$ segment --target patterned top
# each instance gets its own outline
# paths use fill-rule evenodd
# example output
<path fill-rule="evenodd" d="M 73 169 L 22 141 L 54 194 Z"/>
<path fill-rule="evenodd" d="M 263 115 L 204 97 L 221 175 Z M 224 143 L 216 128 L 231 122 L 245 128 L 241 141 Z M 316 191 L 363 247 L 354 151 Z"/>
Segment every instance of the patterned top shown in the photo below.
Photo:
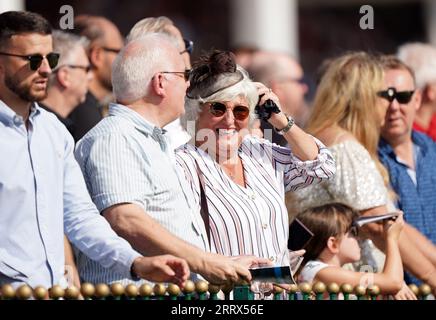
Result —
<path fill-rule="evenodd" d="M 415 131 L 412 134 L 412 140 L 415 147 L 416 171 L 413 170 L 397 158 L 391 146 L 385 140 L 381 140 L 379 144 L 379 155 L 381 160 L 388 170 L 392 187 L 398 196 L 398 208 L 403 211 L 405 220 L 416 228 L 436 245 L 436 198 L 435 194 L 436 190 L 436 169 L 435 165 L 436 159 L 436 144 L 429 137 Z M 407 275 L 406 281 L 420 284 L 418 280 L 410 275 Z M 413 171 L 414 176 L 410 177 L 410 171 Z M 416 179 L 415 184 L 412 177 Z"/>
<path fill-rule="evenodd" d="M 316 160 L 303 162 L 294 156 L 290 149 L 275 145 L 266 140 L 253 137 L 245 137 L 239 149 L 239 155 L 242 161 L 246 186 L 242 187 L 234 182 L 208 154 L 192 145 L 187 144 L 177 150 L 176 155 L 178 163 L 183 168 L 194 194 L 194 199 L 200 211 L 200 184 L 197 172 L 197 166 L 204 178 L 206 195 L 210 217 L 211 251 L 225 255 L 253 255 L 269 258 L 279 264 L 287 245 L 288 233 L 288 216 L 284 201 L 285 191 L 296 190 L 332 177 L 336 168 L 330 152 L 316 139 L 320 151 Z"/>
<path fill-rule="evenodd" d="M 299 213 L 309 208 L 336 202 L 342 203 L 351 207 L 359 211 L 367 210 L 376 207 L 386 205 L 390 211 L 395 209 L 393 203 L 389 200 L 388 191 L 384 184 L 383 179 L 369 153 L 358 141 L 350 139 L 334 145 L 329 148 L 336 162 L 336 174 L 334 179 L 303 189 L 291 194 L 287 197 L 287 204 L 291 219 L 295 218 Z M 373 272 L 381 271 L 384 263 L 384 255 L 374 245 L 371 240 L 366 240 L 359 243 L 362 250 L 362 258 L 360 262 L 354 265 L 354 269 L 359 270 L 363 267 L 370 266 Z"/>
<path fill-rule="evenodd" d="M 387 204 L 388 198 L 388 193 L 383 181 L 383 179 L 369 153 L 360 143 L 355 140 L 348 140 L 334 145 L 329 148 L 336 162 L 336 173 L 335 178 L 304 189 L 289 195 L 289 208 L 292 219 L 299 213 L 309 208 L 335 202 L 339 202 L 354 208 L 360 211 Z"/>
<path fill-rule="evenodd" d="M 110 104 L 109 116 L 100 121 L 77 145 L 75 154 L 84 175 L 87 187 L 92 199 L 100 212 L 113 205 L 123 203 L 133 203 L 140 207 L 148 214 L 170 232 L 182 239 L 204 250 L 208 249 L 207 239 L 203 222 L 192 200 L 192 196 L 189 192 L 189 187 L 183 175 L 176 165 L 174 152 L 169 146 L 164 130 L 156 127 L 147 121 L 136 112 L 124 106 L 117 104 Z M 82 279 L 93 283 L 121 281 L 127 283 L 122 275 L 108 271 L 80 254 L 77 263 Z"/>

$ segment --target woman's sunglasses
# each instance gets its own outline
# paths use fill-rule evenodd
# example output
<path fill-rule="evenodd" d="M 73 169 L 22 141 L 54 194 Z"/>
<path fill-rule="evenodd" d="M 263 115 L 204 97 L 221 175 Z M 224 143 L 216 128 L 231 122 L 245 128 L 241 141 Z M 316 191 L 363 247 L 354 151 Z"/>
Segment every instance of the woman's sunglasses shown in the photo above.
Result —
<path fill-rule="evenodd" d="M 226 113 L 227 109 L 226 105 L 222 103 L 216 102 L 212 102 L 214 103 L 210 103 L 210 108 L 209 110 L 212 115 L 216 117 L 221 117 Z M 246 119 L 249 115 L 250 111 L 248 107 L 244 106 L 235 106 L 232 110 L 233 115 L 235 119 L 241 121 Z"/>
<path fill-rule="evenodd" d="M 388 90 L 378 92 L 377 95 L 387 100 L 391 103 L 392 102 L 396 99 L 400 104 L 406 104 L 410 102 L 412 97 L 414 93 L 414 91 L 396 91 L 396 89 L 392 87 L 391 87 L 387 89 Z"/>
<path fill-rule="evenodd" d="M 0 55 L 10 56 L 15 57 L 19 57 L 29 61 L 30 63 L 30 68 L 33 72 L 34 71 L 38 70 L 41 65 L 44 58 L 46 58 L 51 69 L 53 69 L 57 66 L 59 59 L 60 54 L 52 52 L 44 56 L 40 54 L 26 55 L 21 55 L 9 53 L 0 52 Z"/>

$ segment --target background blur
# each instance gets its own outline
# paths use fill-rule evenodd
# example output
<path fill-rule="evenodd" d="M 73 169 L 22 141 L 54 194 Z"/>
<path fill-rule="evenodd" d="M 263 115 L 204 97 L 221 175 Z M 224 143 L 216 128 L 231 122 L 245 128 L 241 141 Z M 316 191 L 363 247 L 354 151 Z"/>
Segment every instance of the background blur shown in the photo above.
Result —
<path fill-rule="evenodd" d="M 394 53 L 397 47 L 405 42 L 416 41 L 424 41 L 436 44 L 436 1 L 428 0 L 376 0 L 372 1 L 354 0 L 196 0 L 53 0 L 0 0 L 0 11 L 23 9 L 40 13 L 48 19 L 55 28 L 59 28 L 60 7 L 67 4 L 73 7 L 75 15 L 86 13 L 105 16 L 114 22 L 125 36 L 136 22 L 144 17 L 165 15 L 172 19 L 186 38 L 193 40 L 195 44 L 194 59 L 204 51 L 212 48 L 227 49 L 268 49 L 289 52 L 299 59 L 305 71 L 305 79 L 310 88 L 309 99 L 313 93 L 317 68 L 324 59 L 349 50 L 369 50 L 375 52 Z M 374 30 L 361 30 L 359 24 L 362 15 L 358 10 L 364 5 L 371 5 L 374 10 Z"/>

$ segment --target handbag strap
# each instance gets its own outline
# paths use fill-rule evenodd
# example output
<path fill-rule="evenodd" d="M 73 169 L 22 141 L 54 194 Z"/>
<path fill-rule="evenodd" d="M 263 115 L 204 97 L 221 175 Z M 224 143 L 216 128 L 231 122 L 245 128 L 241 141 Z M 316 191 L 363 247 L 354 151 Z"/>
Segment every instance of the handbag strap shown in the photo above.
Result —
<path fill-rule="evenodd" d="M 199 167 L 197 161 L 195 160 L 196 167 L 198 178 L 199 176 L 200 188 L 200 202 L 201 208 L 200 212 L 204 223 L 207 235 L 208 241 L 210 246 L 211 243 L 210 236 L 209 213 L 207 201 L 205 193 L 205 184 L 203 176 L 199 169 Z"/>

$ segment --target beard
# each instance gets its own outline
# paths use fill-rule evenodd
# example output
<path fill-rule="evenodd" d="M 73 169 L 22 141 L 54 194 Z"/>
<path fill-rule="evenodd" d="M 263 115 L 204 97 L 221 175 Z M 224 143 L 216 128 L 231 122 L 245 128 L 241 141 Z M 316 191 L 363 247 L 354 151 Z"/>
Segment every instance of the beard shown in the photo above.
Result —
<path fill-rule="evenodd" d="M 12 77 L 5 75 L 5 84 L 8 89 L 14 93 L 21 99 L 25 101 L 32 102 L 39 102 L 47 97 L 47 91 L 48 87 L 46 84 L 45 89 L 41 90 L 36 90 L 32 88 L 32 82 L 29 84 L 24 83 L 20 83 Z"/>

